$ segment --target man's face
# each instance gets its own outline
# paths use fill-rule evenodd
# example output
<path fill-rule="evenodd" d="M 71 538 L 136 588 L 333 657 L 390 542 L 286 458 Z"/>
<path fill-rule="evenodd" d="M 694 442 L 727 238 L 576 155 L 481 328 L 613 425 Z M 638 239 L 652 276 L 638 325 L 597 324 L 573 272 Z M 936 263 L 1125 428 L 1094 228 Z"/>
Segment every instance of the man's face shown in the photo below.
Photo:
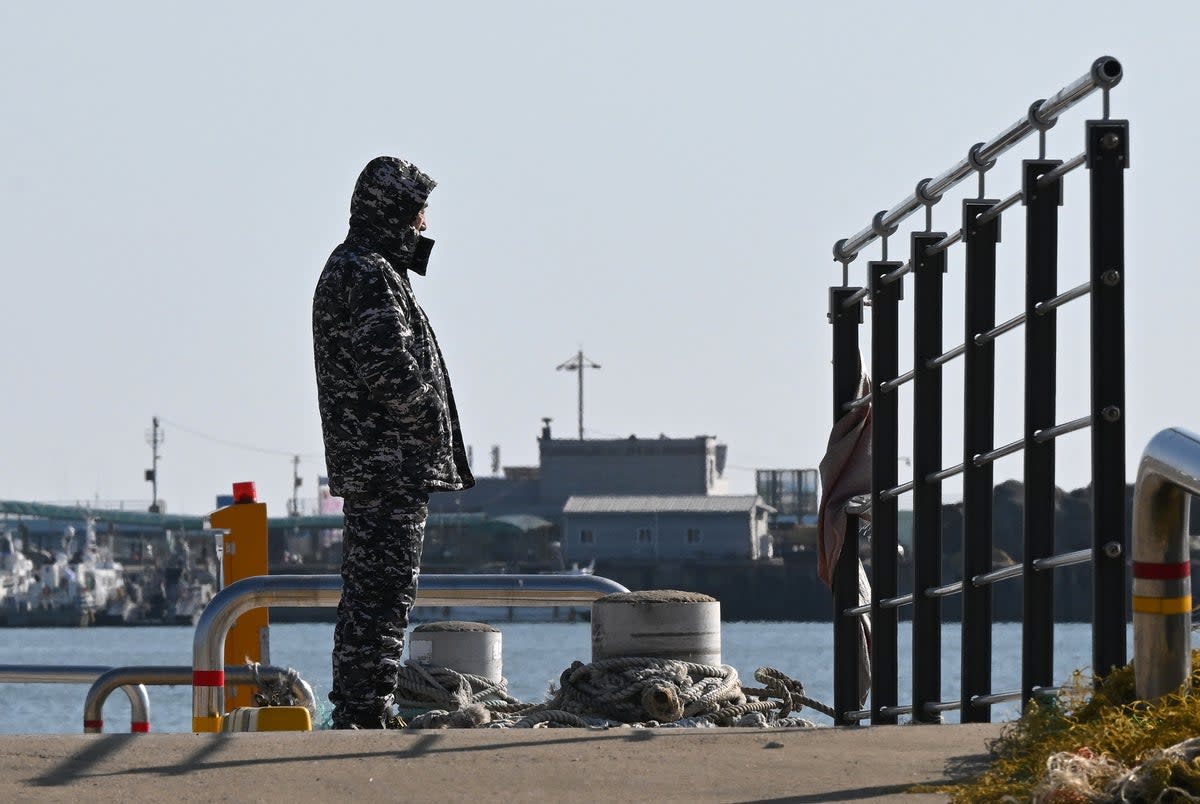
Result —
<path fill-rule="evenodd" d="M 413 227 L 419 232 L 424 232 L 427 228 L 427 220 L 426 215 L 427 211 L 427 207 L 423 207 L 418 213 L 413 223 Z"/>

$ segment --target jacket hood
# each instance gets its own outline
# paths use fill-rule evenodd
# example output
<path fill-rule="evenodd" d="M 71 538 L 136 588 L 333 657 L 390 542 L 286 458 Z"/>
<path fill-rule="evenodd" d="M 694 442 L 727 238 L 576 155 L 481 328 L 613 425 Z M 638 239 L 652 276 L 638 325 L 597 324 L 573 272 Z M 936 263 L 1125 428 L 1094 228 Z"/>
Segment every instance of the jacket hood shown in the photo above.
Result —
<path fill-rule="evenodd" d="M 351 231 L 375 238 L 406 251 L 410 250 L 420 235 L 411 225 L 418 212 L 424 207 L 431 192 L 436 186 L 436 182 L 410 162 L 396 157 L 380 156 L 370 161 L 360 174 L 352 196 L 350 222 Z"/>

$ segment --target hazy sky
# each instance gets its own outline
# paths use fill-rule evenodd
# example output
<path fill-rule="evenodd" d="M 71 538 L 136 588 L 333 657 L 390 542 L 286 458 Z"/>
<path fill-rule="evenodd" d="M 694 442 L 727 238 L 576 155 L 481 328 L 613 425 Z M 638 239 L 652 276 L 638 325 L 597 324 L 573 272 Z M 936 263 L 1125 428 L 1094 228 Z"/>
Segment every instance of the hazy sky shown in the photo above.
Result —
<path fill-rule="evenodd" d="M 1130 469 L 1153 432 L 1174 424 L 1200 429 L 1192 343 L 1198 286 L 1187 202 L 1198 183 L 1195 43 L 1200 4 L 1092 3 L 558 3 L 3 3 L 0 10 L 0 232 L 3 242 L 0 499 L 149 499 L 147 430 L 154 414 L 166 423 L 160 493 L 172 511 L 205 512 L 232 481 L 253 480 L 276 514 L 291 490 L 291 454 L 298 452 L 308 497 L 324 467 L 311 350 L 310 297 L 321 266 L 345 232 L 351 187 L 364 162 L 381 153 L 405 156 L 437 178 L 428 233 L 438 240 L 428 277 L 413 282 L 443 345 L 478 474 L 488 474 L 488 448 L 498 443 L 505 465 L 534 464 L 541 416 L 552 416 L 556 434 L 575 434 L 576 378 L 554 368 L 581 347 L 604 368 L 587 373 L 586 428 L 590 436 L 715 434 L 729 445 L 731 490 L 750 489 L 753 467 L 815 467 L 831 424 L 827 286 L 841 280 L 829 248 L 909 193 L 919 178 L 938 174 L 1108 53 L 1122 59 L 1127 77 L 1112 95 L 1113 115 L 1131 118 L 1132 168 L 1127 175 L 1128 450 Z M 1086 414 L 1086 299 L 1060 315 L 1060 421 Z M 1067 177 L 1060 286 L 1065 290 L 1087 277 L 1086 170 Z M 1021 335 L 1002 338 L 999 444 L 1020 437 Z M 999 318 L 1020 311 L 1022 268 L 1020 208 L 1005 215 Z M 1083 120 L 1100 112 L 1098 93 L 1049 132 L 1048 155 L 1069 158 L 1083 150 Z M 1071 488 L 1086 481 L 1089 436 L 1079 432 L 1061 441 L 1058 482 Z M 1005 196 L 1018 187 L 1021 158 L 1036 155 L 1029 141 L 988 174 L 990 194 Z M 961 246 L 948 274 L 947 348 L 961 341 Z M 950 419 L 945 464 L 957 463 L 960 365 L 945 374 Z M 957 229 L 960 192 L 935 209 L 935 228 Z M 1020 456 L 998 463 L 997 478 L 1020 475 Z M 890 256 L 905 258 L 907 236 L 894 239 Z"/>

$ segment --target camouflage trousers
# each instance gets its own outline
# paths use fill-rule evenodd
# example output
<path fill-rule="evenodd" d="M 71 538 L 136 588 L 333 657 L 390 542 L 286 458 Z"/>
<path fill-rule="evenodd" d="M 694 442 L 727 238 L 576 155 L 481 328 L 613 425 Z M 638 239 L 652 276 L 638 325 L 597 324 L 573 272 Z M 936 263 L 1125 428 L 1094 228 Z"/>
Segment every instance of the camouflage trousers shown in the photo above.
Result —
<path fill-rule="evenodd" d="M 428 500 L 427 493 L 410 490 L 392 490 L 374 497 L 349 497 L 345 499 L 342 570 L 343 587 L 334 634 L 332 689 L 328 697 L 334 706 L 333 727 L 381 728 L 391 709 L 398 668 L 401 664 L 408 616 L 416 595 Z"/>

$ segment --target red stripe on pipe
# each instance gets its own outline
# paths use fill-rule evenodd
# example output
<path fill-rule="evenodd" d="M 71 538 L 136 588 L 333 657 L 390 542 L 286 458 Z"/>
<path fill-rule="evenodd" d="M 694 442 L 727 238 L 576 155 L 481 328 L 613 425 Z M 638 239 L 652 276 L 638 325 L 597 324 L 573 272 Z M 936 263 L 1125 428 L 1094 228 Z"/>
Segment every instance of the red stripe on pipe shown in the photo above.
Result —
<path fill-rule="evenodd" d="M 1190 562 L 1167 563 L 1139 562 L 1134 561 L 1133 566 L 1133 577 L 1143 579 L 1166 580 L 1186 578 L 1190 577 Z"/>
<path fill-rule="evenodd" d="M 103 720 L 85 720 L 83 725 L 85 729 L 103 729 Z"/>
<path fill-rule="evenodd" d="M 131 721 L 131 732 L 136 733 L 150 733 L 150 723 L 148 722 Z"/>
<path fill-rule="evenodd" d="M 200 687 L 222 687 L 225 685 L 224 670 L 193 670 L 193 686 Z"/>

